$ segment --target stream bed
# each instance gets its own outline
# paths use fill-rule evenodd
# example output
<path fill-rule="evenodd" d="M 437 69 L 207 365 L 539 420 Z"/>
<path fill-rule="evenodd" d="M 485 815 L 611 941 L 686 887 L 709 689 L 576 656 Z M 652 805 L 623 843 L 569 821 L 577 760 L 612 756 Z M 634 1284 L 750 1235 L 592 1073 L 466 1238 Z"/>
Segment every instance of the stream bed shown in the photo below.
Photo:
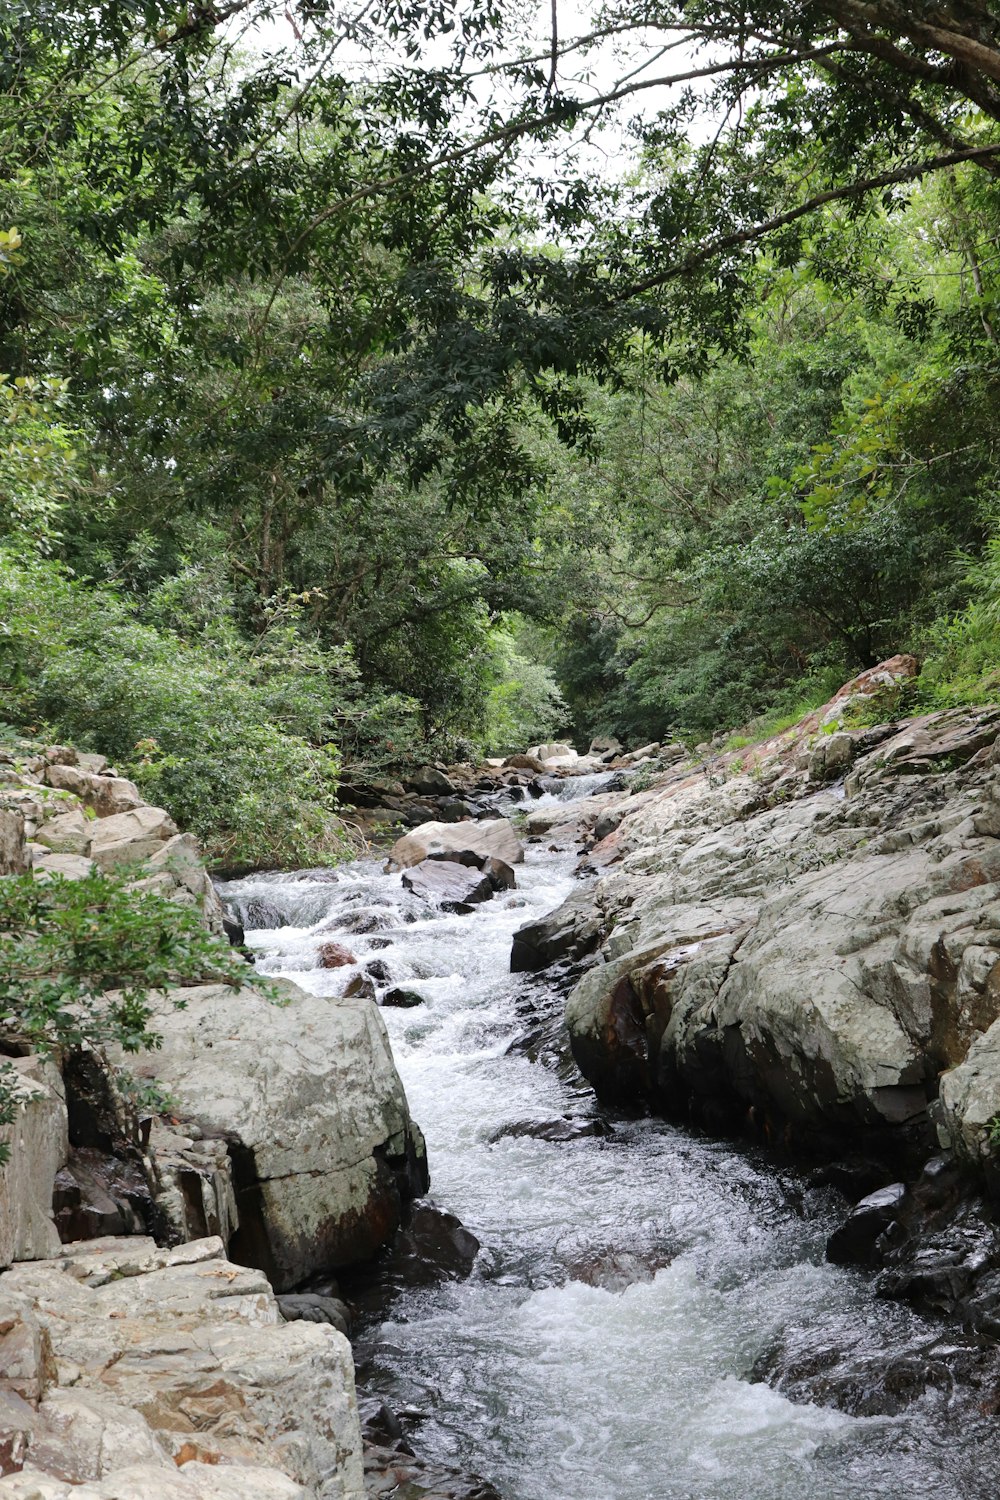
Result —
<path fill-rule="evenodd" d="M 515 889 L 460 917 L 430 909 L 371 861 L 300 876 L 256 876 L 227 884 L 222 894 L 243 915 L 261 972 L 287 975 L 312 993 L 338 995 L 354 970 L 316 968 L 319 942 L 342 941 L 365 965 L 378 964 L 380 993 L 390 984 L 420 992 L 420 1006 L 382 1011 L 414 1117 L 427 1136 L 432 1202 L 460 1217 L 484 1247 L 469 1279 L 404 1289 L 361 1326 L 354 1343 L 361 1387 L 402 1415 L 419 1454 L 487 1476 L 507 1500 L 893 1500 L 927 1494 L 938 1500 L 993 1500 L 1000 1491 L 1000 1426 L 995 1389 L 971 1393 L 951 1381 L 947 1330 L 874 1295 L 870 1277 L 825 1263 L 824 1241 L 846 1211 L 843 1199 L 759 1153 L 658 1121 L 606 1114 L 571 1068 L 534 1060 L 525 1040 L 563 1004 L 544 978 L 509 974 L 511 935 L 520 924 L 555 907 L 572 890 L 574 857 L 530 848 Z M 590 1134 L 554 1142 L 530 1133 L 560 1120 Z"/>

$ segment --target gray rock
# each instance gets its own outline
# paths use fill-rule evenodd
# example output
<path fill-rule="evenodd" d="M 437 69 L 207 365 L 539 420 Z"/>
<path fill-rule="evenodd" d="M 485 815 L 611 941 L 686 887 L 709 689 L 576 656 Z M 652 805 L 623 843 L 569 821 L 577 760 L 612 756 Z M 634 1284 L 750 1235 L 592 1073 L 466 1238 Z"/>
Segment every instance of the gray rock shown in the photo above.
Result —
<path fill-rule="evenodd" d="M 53 1062 L 36 1057 L 0 1059 L 16 1073 L 16 1114 L 12 1124 L 0 1128 L 0 1140 L 11 1148 L 8 1163 L 0 1169 L 0 1268 L 19 1260 L 46 1258 L 59 1250 L 59 1237 L 53 1218 L 53 1190 L 56 1176 L 68 1157 L 68 1119 L 64 1091 L 59 1071 Z"/>
<path fill-rule="evenodd" d="M 410 1118 L 379 1009 L 363 996 L 314 998 L 286 980 L 275 982 L 287 1003 L 279 1006 L 251 987 L 235 992 L 216 984 L 175 992 L 157 1001 L 155 1021 L 163 1046 L 133 1070 L 152 1074 L 177 1102 L 179 1121 L 194 1123 L 205 1137 L 226 1139 L 233 1161 L 240 1225 L 230 1245 L 233 1257 L 263 1268 L 279 1291 L 297 1285 L 314 1273 L 372 1255 L 400 1221 L 406 1201 L 427 1182 L 422 1136 Z M 174 995 L 186 1001 L 183 1011 L 172 1006 Z"/>
<path fill-rule="evenodd" d="M 363 1471 L 350 1346 L 330 1324 L 284 1321 L 264 1276 L 225 1260 L 220 1241 L 209 1239 L 165 1251 L 146 1238 L 99 1240 L 67 1247 L 55 1260 L 17 1266 L 1 1278 L 4 1372 L 21 1386 L 22 1422 L 30 1431 L 26 1470 L 0 1480 L 0 1497 L 94 1500 L 363 1500 Z"/>
<path fill-rule="evenodd" d="M 823 776 L 857 748 L 844 796 L 810 782 L 794 767 L 802 742 L 783 735 L 750 775 L 734 769 L 727 777 L 679 774 L 622 809 L 612 851 L 619 864 L 545 920 L 516 934 L 514 967 L 528 968 L 601 950 L 569 999 L 566 1017 L 576 1061 L 606 1097 L 646 1100 L 671 1114 L 701 1113 L 715 1125 L 737 1126 L 749 1119 L 841 1154 L 845 1143 L 878 1154 L 924 1152 L 936 1142 L 931 1117 L 943 1142 L 979 1163 L 990 1158 L 1000 1108 L 1000 803 L 990 749 L 1000 730 L 1000 711 L 974 710 L 927 716 L 906 726 L 824 737 L 835 753 Z"/>
<path fill-rule="evenodd" d="M 285 1321 L 304 1321 L 329 1324 L 346 1337 L 350 1337 L 350 1318 L 346 1304 L 337 1298 L 310 1293 L 279 1295 L 276 1300 L 282 1317 Z"/>
<path fill-rule="evenodd" d="M 403 871 L 401 884 L 415 895 L 449 912 L 465 913 L 473 906 L 491 899 L 494 894 L 494 886 L 488 874 L 454 861 L 428 859 Z"/>
<path fill-rule="evenodd" d="M 503 818 L 450 824 L 438 822 L 424 823 L 410 831 L 394 844 L 390 853 L 389 868 L 395 869 L 411 867 L 433 856 L 447 858 L 448 854 L 459 855 L 467 853 L 484 858 L 494 856 L 512 866 L 524 861 L 524 851 L 511 823 Z"/>

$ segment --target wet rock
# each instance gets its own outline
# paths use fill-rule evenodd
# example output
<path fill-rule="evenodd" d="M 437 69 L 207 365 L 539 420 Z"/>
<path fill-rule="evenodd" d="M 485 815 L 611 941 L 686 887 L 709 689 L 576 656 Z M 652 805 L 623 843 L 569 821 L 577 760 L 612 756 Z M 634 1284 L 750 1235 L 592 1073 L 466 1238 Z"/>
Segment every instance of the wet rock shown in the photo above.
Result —
<path fill-rule="evenodd" d="M 612 1292 L 620 1292 L 635 1284 L 651 1282 L 658 1271 L 673 1263 L 675 1251 L 665 1245 L 649 1244 L 635 1249 L 606 1245 L 590 1246 L 575 1254 L 564 1251 L 562 1256 L 569 1279 Z"/>
<path fill-rule="evenodd" d="M 527 1120 L 514 1122 L 500 1128 L 489 1139 L 492 1144 L 506 1138 L 519 1138 L 528 1137 L 550 1142 L 568 1142 L 586 1138 L 609 1137 L 614 1133 L 613 1127 L 606 1121 L 600 1118 L 589 1119 L 560 1118 L 548 1120 Z"/>
<path fill-rule="evenodd" d="M 750 1381 L 765 1382 L 793 1401 L 833 1407 L 856 1417 L 896 1416 L 918 1403 L 924 1408 L 936 1407 L 952 1422 L 995 1409 L 1000 1363 L 999 1353 L 960 1333 L 941 1336 L 930 1333 L 886 1344 L 881 1330 L 874 1330 L 869 1341 L 844 1342 L 821 1326 L 789 1331 L 757 1358 L 749 1374 Z"/>
<path fill-rule="evenodd" d="M 243 924 L 239 918 L 225 912 L 222 920 L 224 933 L 231 946 L 242 948 L 245 944 L 245 932 Z"/>
<path fill-rule="evenodd" d="M 452 913 L 465 914 L 474 906 L 489 900 L 495 893 L 493 883 L 488 874 L 453 861 L 428 859 L 403 871 L 402 885 L 418 897 Z"/>
<path fill-rule="evenodd" d="M 440 1281 L 465 1279 L 471 1274 L 480 1246 L 478 1239 L 464 1227 L 457 1217 L 426 1202 L 416 1202 L 404 1225 L 375 1261 L 366 1267 L 349 1273 L 345 1282 L 345 1290 L 352 1301 L 363 1307 L 382 1308 L 386 1297 L 403 1288 L 432 1285 Z"/>
<path fill-rule="evenodd" d="M 539 971 L 563 960 L 575 961 L 595 950 L 604 934 L 605 925 L 591 888 L 585 888 L 575 892 L 554 912 L 538 920 L 526 924 L 514 933 L 510 965 L 512 973 Z"/>
<path fill-rule="evenodd" d="M 392 912 L 383 908 L 373 906 L 338 915 L 335 925 L 339 931 L 355 935 L 366 935 L 384 930 L 394 924 L 395 917 Z"/>
<path fill-rule="evenodd" d="M 488 1482 L 460 1471 L 415 1457 L 410 1453 L 408 1444 L 398 1442 L 388 1447 L 373 1443 L 366 1447 L 364 1460 L 365 1478 L 365 1496 L 370 1497 L 385 1496 L 397 1500 L 502 1500 L 500 1493 Z"/>
<path fill-rule="evenodd" d="M 60 1238 L 65 1243 L 108 1235 L 117 1236 L 144 1233 L 148 1227 L 151 1204 L 150 1186 L 146 1175 L 137 1161 L 124 1161 L 89 1148 L 74 1148 L 66 1165 L 56 1175 L 52 1199 L 55 1221 Z"/>
<path fill-rule="evenodd" d="M 357 959 L 353 953 L 342 944 L 330 941 L 321 945 L 317 952 L 319 966 L 325 968 L 334 968 L 357 964 Z"/>
<path fill-rule="evenodd" d="M 392 1008 L 412 1008 L 424 1004 L 424 997 L 417 991 L 401 987 L 393 987 L 386 991 L 382 998 L 382 1005 Z"/>
<path fill-rule="evenodd" d="M 365 966 L 365 972 L 371 979 L 380 983 L 386 983 L 392 978 L 390 966 L 384 960 L 375 959 L 367 962 Z"/>
<path fill-rule="evenodd" d="M 362 974 L 358 974 L 351 977 L 342 993 L 343 998 L 360 999 L 375 1001 L 378 996 L 372 979 Z"/>
<path fill-rule="evenodd" d="M 338 1298 L 311 1293 L 279 1294 L 276 1299 L 278 1308 L 284 1321 L 303 1321 L 327 1324 L 335 1328 L 346 1337 L 350 1337 L 350 1315 L 346 1304 Z"/>
<path fill-rule="evenodd" d="M 886 1231 L 899 1217 L 907 1196 L 906 1185 L 896 1183 L 871 1193 L 857 1204 L 843 1224 L 828 1238 L 826 1253 L 828 1260 L 835 1264 L 868 1266 L 880 1263 L 876 1244 Z"/>

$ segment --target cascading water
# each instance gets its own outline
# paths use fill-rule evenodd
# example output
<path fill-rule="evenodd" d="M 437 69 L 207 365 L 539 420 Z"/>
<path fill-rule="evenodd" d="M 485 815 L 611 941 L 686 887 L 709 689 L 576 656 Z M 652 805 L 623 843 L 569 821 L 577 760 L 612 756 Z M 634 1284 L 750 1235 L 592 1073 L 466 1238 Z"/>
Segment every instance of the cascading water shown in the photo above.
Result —
<path fill-rule="evenodd" d="M 383 981 L 420 992 L 417 1009 L 383 1011 L 413 1113 L 427 1135 L 434 1201 L 460 1216 L 485 1247 L 470 1280 L 404 1290 L 355 1346 L 366 1387 L 411 1416 L 421 1453 L 488 1475 L 509 1500 L 891 1500 L 928 1493 L 940 1500 L 993 1500 L 1000 1487 L 1000 1447 L 996 1418 L 965 1402 L 958 1418 L 946 1383 L 893 1400 L 883 1392 L 874 1417 L 792 1399 L 751 1375 L 791 1343 L 806 1374 L 833 1368 L 844 1355 L 881 1373 L 904 1351 L 948 1341 L 906 1308 L 875 1299 L 867 1276 L 826 1265 L 823 1246 L 838 1214 L 828 1196 L 759 1155 L 652 1120 L 613 1119 L 613 1133 L 555 1142 L 531 1135 L 534 1125 L 555 1120 L 596 1121 L 600 1114 L 582 1085 L 516 1050 L 528 1013 L 558 1002 L 536 982 L 507 972 L 514 928 L 556 906 L 572 887 L 570 856 L 530 853 L 515 890 L 461 917 L 427 908 L 372 862 L 343 867 L 334 882 L 310 877 L 254 877 L 228 884 L 222 892 L 244 918 L 263 973 L 287 973 L 316 994 L 338 994 L 352 971 L 316 968 L 318 943 L 337 939 L 352 948 L 362 969 L 377 957 Z"/>

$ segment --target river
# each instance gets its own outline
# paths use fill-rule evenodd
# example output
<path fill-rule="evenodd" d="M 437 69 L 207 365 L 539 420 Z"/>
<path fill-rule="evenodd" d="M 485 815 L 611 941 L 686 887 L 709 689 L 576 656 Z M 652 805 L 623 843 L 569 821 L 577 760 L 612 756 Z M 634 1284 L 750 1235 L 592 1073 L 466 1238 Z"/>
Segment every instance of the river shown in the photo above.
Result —
<path fill-rule="evenodd" d="M 511 935 L 520 924 L 555 907 L 573 887 L 572 857 L 533 848 L 517 874 L 518 888 L 461 917 L 429 910 L 371 861 L 339 868 L 335 877 L 259 876 L 228 884 L 223 893 L 243 912 L 262 972 L 288 975 L 314 994 L 338 994 L 352 971 L 315 968 L 317 942 L 336 939 L 350 946 L 362 965 L 377 958 L 392 979 L 425 997 L 418 1008 L 382 1010 L 410 1105 L 427 1138 L 434 1203 L 458 1215 L 484 1246 L 469 1280 L 403 1291 L 359 1337 L 355 1349 L 365 1388 L 410 1414 L 418 1452 L 485 1475 L 511 1500 L 894 1500 L 929 1494 L 940 1500 L 992 1500 L 1000 1490 L 998 1422 L 940 1386 L 905 1399 L 906 1352 L 947 1338 L 907 1308 L 876 1299 L 867 1275 L 825 1264 L 824 1241 L 845 1210 L 843 1201 L 757 1152 L 651 1119 L 610 1116 L 611 1133 L 555 1142 L 503 1131 L 561 1119 L 590 1123 L 604 1118 L 579 1078 L 519 1051 L 526 1033 L 562 1002 L 543 981 L 508 973 Z M 902 1356 L 903 1396 L 871 1402 L 852 1397 L 849 1411 L 812 1403 L 807 1379 L 794 1399 L 753 1376 L 755 1365 L 780 1366 L 783 1349 L 786 1388 L 793 1389 L 789 1349 L 806 1375 L 847 1364 L 880 1372 Z"/>

